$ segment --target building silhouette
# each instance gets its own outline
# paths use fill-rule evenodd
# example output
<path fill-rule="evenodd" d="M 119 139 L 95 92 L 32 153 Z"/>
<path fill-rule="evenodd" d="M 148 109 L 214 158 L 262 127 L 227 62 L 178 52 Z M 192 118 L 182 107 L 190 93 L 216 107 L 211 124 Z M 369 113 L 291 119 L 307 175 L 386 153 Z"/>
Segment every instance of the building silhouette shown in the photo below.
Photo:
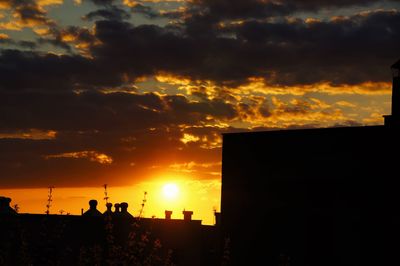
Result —
<path fill-rule="evenodd" d="M 90 206 L 89 210 L 88 210 L 82 214 L 83 216 L 100 217 L 102 216 L 102 213 L 96 209 L 98 204 L 97 200 L 90 200 L 89 202 L 89 206 Z"/>
<path fill-rule="evenodd" d="M 161 265 L 194 266 L 218 265 L 219 244 L 219 227 L 202 225 L 200 220 L 191 220 L 192 211 L 184 211 L 182 219 L 171 219 L 172 212 L 167 211 L 165 219 L 135 217 L 129 213 L 127 202 L 114 205 L 118 207 L 113 213 L 111 203 L 106 203 L 107 211 L 103 214 L 97 210 L 97 200 L 89 200 L 89 210 L 80 215 L 17 214 L 9 205 L 12 199 L 0 196 L 0 265 L 7 265 L 148 265 L 156 266 Z"/>
<path fill-rule="evenodd" d="M 340 265 L 396 265 L 400 263 L 397 257 L 400 220 L 398 208 L 400 201 L 400 196 L 398 183 L 400 139 L 400 61 L 392 66 L 393 78 L 392 114 L 385 117 L 385 125 L 358 127 L 274 131 L 245 133 L 229 133 L 223 135 L 222 188 L 221 218 L 223 235 L 230 240 L 232 265 L 299 265 L 303 266 Z"/>

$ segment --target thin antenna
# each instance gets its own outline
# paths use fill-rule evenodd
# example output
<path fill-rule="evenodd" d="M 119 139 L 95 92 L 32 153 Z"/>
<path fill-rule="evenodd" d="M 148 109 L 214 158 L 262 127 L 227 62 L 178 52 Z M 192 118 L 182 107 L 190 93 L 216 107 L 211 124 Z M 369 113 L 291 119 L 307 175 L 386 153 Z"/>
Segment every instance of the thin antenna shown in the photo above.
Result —
<path fill-rule="evenodd" d="M 14 209 L 16 213 L 19 213 L 20 208 L 18 204 L 16 204 L 13 206 L 13 210 Z"/>
<path fill-rule="evenodd" d="M 53 186 L 48 187 L 49 190 L 48 191 L 48 196 L 46 208 L 46 212 L 45 212 L 48 216 L 50 213 L 51 202 L 53 201 L 52 196 L 53 189 L 56 187 Z"/>
<path fill-rule="evenodd" d="M 144 195 L 142 202 L 141 207 L 138 218 L 140 219 L 140 217 L 141 219 L 144 211 L 145 203 L 147 202 L 146 195 L 147 197 L 147 193 L 145 190 Z"/>
<path fill-rule="evenodd" d="M 108 198 L 109 200 L 107 188 L 109 186 L 106 184 L 103 185 L 104 189 L 104 201 L 105 199 L 107 205 L 108 202 Z"/>

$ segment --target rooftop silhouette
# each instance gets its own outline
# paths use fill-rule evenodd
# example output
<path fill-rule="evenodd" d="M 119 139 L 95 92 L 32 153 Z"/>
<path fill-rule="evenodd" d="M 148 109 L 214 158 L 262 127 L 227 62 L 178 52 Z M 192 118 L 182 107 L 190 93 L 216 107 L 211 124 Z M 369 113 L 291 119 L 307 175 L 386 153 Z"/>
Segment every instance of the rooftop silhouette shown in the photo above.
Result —
<path fill-rule="evenodd" d="M 11 198 L 5 197 L 0 197 L 0 215 L 14 215 L 18 213 L 10 206 L 11 200 Z"/>
<path fill-rule="evenodd" d="M 192 211 L 185 211 L 184 219 L 166 219 L 144 218 L 136 219 L 128 210 L 129 205 L 125 202 L 114 204 L 118 207 L 112 212 L 112 203 L 106 203 L 107 211 L 103 214 L 97 210 L 98 202 L 94 200 L 89 200 L 89 209 L 80 216 L 72 215 L 30 214 L 17 214 L 9 205 L 12 199 L 0 196 L 0 227 L 3 231 L 0 235 L 0 259 L 7 265 L 80 265 L 85 261 L 84 265 L 94 265 L 100 263 L 105 265 L 122 263 L 124 265 L 134 265 L 146 262 L 146 265 L 181 265 L 185 266 L 208 265 L 217 265 L 218 235 L 218 228 L 214 226 L 203 226 L 199 220 L 191 220 Z M 20 249 L 23 242 L 26 250 Z"/>
<path fill-rule="evenodd" d="M 97 200 L 90 200 L 89 202 L 89 206 L 90 206 L 89 210 L 84 213 L 83 212 L 83 216 L 95 216 L 99 217 L 103 215 L 102 214 L 101 212 L 97 210 L 97 206 L 98 204 Z"/>

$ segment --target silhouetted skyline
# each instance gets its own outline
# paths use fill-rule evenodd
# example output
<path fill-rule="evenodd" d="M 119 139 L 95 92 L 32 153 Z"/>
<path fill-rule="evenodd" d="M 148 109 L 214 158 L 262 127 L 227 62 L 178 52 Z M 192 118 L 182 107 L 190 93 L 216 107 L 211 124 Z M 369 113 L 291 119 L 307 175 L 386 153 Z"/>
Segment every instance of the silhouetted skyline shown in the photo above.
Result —
<path fill-rule="evenodd" d="M 111 202 L 126 202 L 133 211 L 139 212 L 143 190 L 149 192 L 148 207 L 143 215 L 163 217 L 166 209 L 180 214 L 183 209 L 194 210 L 193 219 L 214 222 L 213 209 L 220 211 L 223 134 L 290 129 L 384 125 L 383 115 L 391 113 L 392 78 L 389 68 L 400 55 L 400 2 L 396 0 L 374 1 L 239 0 L 34 0 L 30 1 L 0 0 L 0 194 L 12 198 L 24 213 L 44 213 L 46 204 L 46 187 L 55 186 L 51 210 L 52 214 L 62 212 L 79 215 L 90 199 L 97 199 L 99 212 L 106 212 L 101 186 L 109 183 Z M 169 183 L 178 184 L 180 195 L 168 198 L 161 189 Z M 301 151 L 296 159 L 303 159 L 309 153 Z M 324 175 L 329 169 L 322 169 Z"/>

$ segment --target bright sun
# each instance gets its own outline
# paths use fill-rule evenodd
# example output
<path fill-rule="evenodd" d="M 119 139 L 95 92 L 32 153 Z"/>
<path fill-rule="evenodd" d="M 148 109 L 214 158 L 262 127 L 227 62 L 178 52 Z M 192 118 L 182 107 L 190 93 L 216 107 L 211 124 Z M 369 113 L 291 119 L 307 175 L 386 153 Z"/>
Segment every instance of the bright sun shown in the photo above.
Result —
<path fill-rule="evenodd" d="M 168 199 L 174 199 L 178 197 L 179 193 L 179 189 L 177 185 L 173 183 L 167 183 L 169 184 L 165 184 L 162 189 L 164 197 Z"/>

